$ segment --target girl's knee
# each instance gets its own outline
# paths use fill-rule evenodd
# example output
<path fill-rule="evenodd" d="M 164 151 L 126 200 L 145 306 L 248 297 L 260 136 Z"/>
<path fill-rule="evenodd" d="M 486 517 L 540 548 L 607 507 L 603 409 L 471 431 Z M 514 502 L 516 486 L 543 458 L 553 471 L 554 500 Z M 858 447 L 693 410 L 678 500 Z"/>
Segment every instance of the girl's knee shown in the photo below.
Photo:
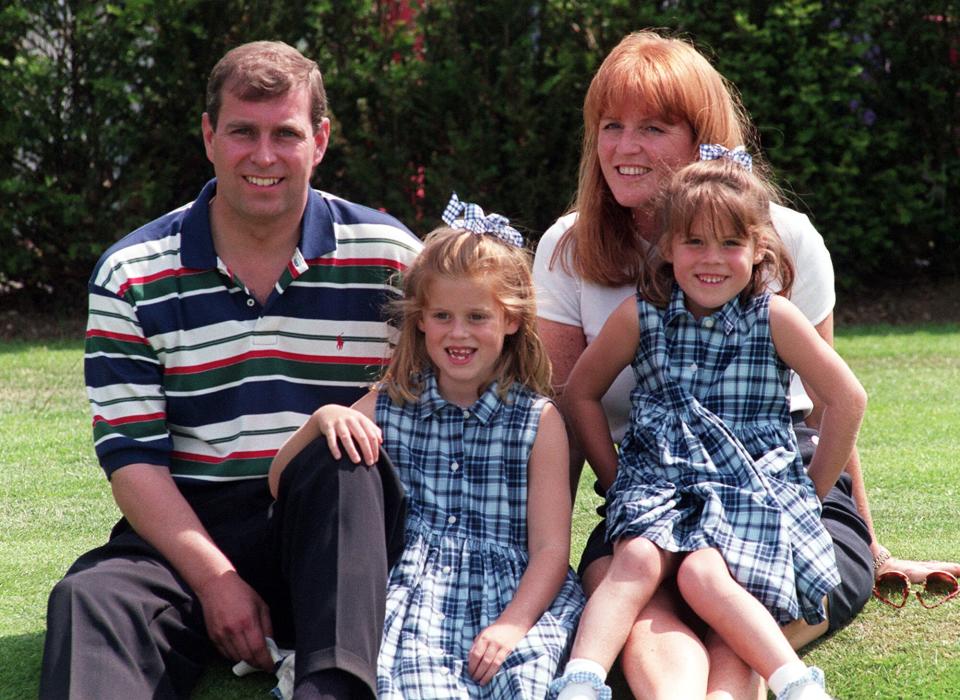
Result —
<path fill-rule="evenodd" d="M 731 575 L 724 560 L 718 551 L 713 549 L 702 549 L 688 554 L 679 565 L 676 576 L 678 588 L 685 599 L 689 600 L 691 596 L 700 597 L 706 595 L 716 594 L 723 585 L 732 580 Z"/>
<path fill-rule="evenodd" d="M 662 556 L 662 551 L 649 540 L 641 537 L 619 540 L 616 546 L 612 564 L 608 572 L 608 576 L 622 576 L 637 579 L 650 577 L 659 578 L 663 567 Z"/>

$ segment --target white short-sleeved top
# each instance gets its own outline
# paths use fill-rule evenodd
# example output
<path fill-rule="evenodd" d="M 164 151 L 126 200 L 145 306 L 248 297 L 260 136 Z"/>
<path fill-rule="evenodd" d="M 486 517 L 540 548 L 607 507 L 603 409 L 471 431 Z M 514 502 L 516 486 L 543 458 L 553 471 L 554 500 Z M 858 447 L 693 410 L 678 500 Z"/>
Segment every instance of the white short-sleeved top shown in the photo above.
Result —
<path fill-rule="evenodd" d="M 608 317 L 624 299 L 635 293 L 635 285 L 608 287 L 585 281 L 578 276 L 565 270 L 560 262 L 551 266 L 551 259 L 562 236 L 575 222 L 577 215 L 573 212 L 562 217 L 543 234 L 536 251 L 533 273 L 537 293 L 538 315 L 544 319 L 581 328 L 588 344 L 596 338 Z M 771 203 L 771 220 L 792 258 L 796 272 L 790 299 L 815 326 L 832 312 L 835 304 L 834 275 L 831 258 L 822 237 L 805 214 Z M 618 442 L 625 432 L 630 412 L 630 391 L 635 383 L 629 366 L 617 378 L 602 400 L 613 439 Z M 795 375 L 791 385 L 791 410 L 809 413 L 813 404 Z"/>

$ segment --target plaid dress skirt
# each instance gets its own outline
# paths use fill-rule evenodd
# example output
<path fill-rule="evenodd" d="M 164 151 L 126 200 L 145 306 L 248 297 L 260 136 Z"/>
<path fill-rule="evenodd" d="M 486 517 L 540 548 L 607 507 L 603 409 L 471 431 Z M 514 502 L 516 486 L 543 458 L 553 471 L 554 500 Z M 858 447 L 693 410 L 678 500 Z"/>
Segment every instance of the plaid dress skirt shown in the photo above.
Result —
<path fill-rule="evenodd" d="M 758 296 L 743 305 L 735 299 L 714 315 L 698 322 L 684 307 L 682 293 L 678 289 L 666 311 L 638 301 L 641 338 L 633 366 L 639 384 L 633 393 L 631 426 L 621 445 L 617 477 L 608 494 L 608 539 L 643 536 L 667 551 L 682 552 L 711 547 L 720 550 L 734 578 L 761 602 L 781 624 L 801 617 L 813 625 L 825 619 L 822 598 L 839 583 L 832 543 L 819 518 L 820 503 L 802 465 L 790 420 L 787 396 L 789 371 L 775 352 L 769 330 L 769 295 Z"/>
<path fill-rule="evenodd" d="M 389 576 L 383 639 L 378 661 L 378 699 L 445 698 L 542 699 L 566 654 L 585 602 L 578 580 L 570 570 L 554 602 L 508 656 L 490 683 L 481 687 L 467 672 L 468 653 L 476 636 L 498 618 L 512 599 L 528 564 L 526 518 L 527 466 L 542 409 L 548 401 L 516 384 L 502 402 L 494 384 L 469 410 L 447 403 L 439 394 L 433 374 L 426 374 L 424 391 L 418 403 L 395 406 L 383 392 L 378 398 L 376 416 L 384 437 L 384 447 L 398 469 L 410 500 L 405 549 Z"/>

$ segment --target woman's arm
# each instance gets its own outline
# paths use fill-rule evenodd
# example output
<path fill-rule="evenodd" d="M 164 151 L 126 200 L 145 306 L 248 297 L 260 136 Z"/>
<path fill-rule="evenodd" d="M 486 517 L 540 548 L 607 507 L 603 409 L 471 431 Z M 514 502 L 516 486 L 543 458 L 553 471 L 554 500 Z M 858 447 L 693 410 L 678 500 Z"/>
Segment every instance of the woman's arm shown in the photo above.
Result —
<path fill-rule="evenodd" d="M 866 524 L 871 540 L 871 548 L 872 554 L 875 558 L 884 553 L 890 554 L 876 539 L 869 503 L 867 497 L 865 483 L 858 451 L 855 445 L 852 453 L 844 469 L 851 477 L 852 496 L 856 505 L 858 512 Z M 819 431 L 823 412 L 823 404 L 811 386 L 804 384 L 805 389 L 813 404 L 812 412 L 803 420 L 810 427 Z M 834 346 L 834 317 L 832 312 L 819 323 L 814 326 L 818 334 L 832 347 Z"/>
<path fill-rule="evenodd" d="M 874 527 L 858 450 L 855 446 L 844 470 L 851 476 L 852 496 L 859 513 L 864 520 L 871 538 L 870 550 L 875 560 L 881 563 L 874 572 L 876 576 L 887 571 L 900 571 L 907 574 L 914 583 L 922 582 L 931 570 L 945 570 L 960 578 L 960 563 L 937 560 L 920 561 L 901 559 L 891 555 L 890 551 L 877 539 Z M 806 422 L 811 428 L 819 429 L 822 412 L 821 401 L 808 387 L 807 389 L 814 404 L 813 412 L 806 418 Z M 819 335 L 832 346 L 834 338 L 832 313 L 815 327 Z"/>
<path fill-rule="evenodd" d="M 341 454 L 338 442 L 342 444 L 349 458 L 355 463 L 362 461 L 370 467 L 376 463 L 382 436 L 379 428 L 373 421 L 377 393 L 372 390 L 350 407 L 334 404 L 329 404 L 319 407 L 298 430 L 285 441 L 272 460 L 268 476 L 268 482 L 271 494 L 277 498 L 281 474 L 292 459 L 309 444 L 321 436 L 326 436 L 331 455 L 336 459 L 341 459 Z"/>
<path fill-rule="evenodd" d="M 555 397 L 559 400 L 565 388 L 570 372 L 587 345 L 585 336 L 581 327 L 548 320 L 541 317 L 538 321 L 538 332 L 545 347 L 552 366 L 552 380 Z M 571 429 L 567 433 L 569 453 L 569 480 L 572 499 L 576 497 L 584 461 L 583 454 Z"/>
<path fill-rule="evenodd" d="M 468 672 L 482 686 L 491 680 L 507 656 L 549 607 L 563 584 L 569 564 L 572 502 L 566 490 L 562 486 L 567 481 L 567 440 L 562 418 L 554 405 L 549 404 L 543 410 L 528 466 L 527 522 L 529 562 L 512 600 L 497 619 L 477 636 L 468 655 Z"/>
<path fill-rule="evenodd" d="M 610 487 L 616 474 L 617 454 L 610 436 L 609 425 L 600 400 L 619 374 L 633 359 L 639 342 L 639 324 L 635 297 L 629 297 L 611 314 L 596 339 L 584 350 L 569 376 L 566 388 L 560 400 L 562 409 L 578 444 L 597 475 L 601 487 L 605 490 Z"/>
<path fill-rule="evenodd" d="M 570 374 L 576 362 L 587 346 L 586 339 L 581 327 L 538 318 L 538 332 L 545 347 L 552 365 L 552 378 L 554 391 L 557 396 L 561 395 L 565 387 Z"/>
<path fill-rule="evenodd" d="M 772 339 L 778 354 L 801 378 L 805 385 L 811 388 L 821 408 L 820 421 L 820 439 L 808 470 L 819 497 L 823 499 L 847 464 L 855 449 L 856 439 L 866 406 L 866 392 L 847 365 L 795 306 L 783 297 L 775 296 L 770 299 L 770 322 Z"/>

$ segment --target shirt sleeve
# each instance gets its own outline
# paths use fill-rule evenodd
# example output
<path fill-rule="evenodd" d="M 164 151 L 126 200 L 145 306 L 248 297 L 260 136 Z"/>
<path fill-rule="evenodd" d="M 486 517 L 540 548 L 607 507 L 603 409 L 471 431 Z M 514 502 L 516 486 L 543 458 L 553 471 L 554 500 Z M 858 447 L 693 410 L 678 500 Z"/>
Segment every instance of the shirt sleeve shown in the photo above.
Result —
<path fill-rule="evenodd" d="M 790 299 L 814 325 L 820 324 L 833 310 L 835 305 L 834 272 L 830 255 L 822 237 L 805 214 L 777 205 L 772 205 L 771 216 L 775 229 L 783 240 L 792 259 L 795 270 L 795 277 Z"/>
<path fill-rule="evenodd" d="M 172 444 L 166 423 L 166 403 L 162 385 L 163 367 L 140 326 L 134 307 L 110 285 L 105 287 L 95 279 L 90 285 L 88 322 L 86 334 L 84 370 L 88 396 L 93 416 L 94 445 L 100 463 L 108 477 L 117 469 L 126 465 L 141 462 L 169 467 Z"/>
<path fill-rule="evenodd" d="M 572 225 L 576 217 L 575 213 L 562 217 L 544 233 L 537 247 L 533 267 L 533 276 L 536 292 L 538 311 L 538 316 L 544 319 L 582 328 L 580 297 L 581 289 L 581 280 L 566 270 L 560 260 L 553 261 L 555 251 L 563 235 Z"/>
<path fill-rule="evenodd" d="M 771 218 L 775 228 L 787 247 L 795 266 L 795 277 L 790 299 L 813 325 L 817 325 L 829 316 L 835 305 L 834 273 L 830 256 L 823 239 L 805 214 L 777 205 L 771 205 Z M 790 410 L 807 416 L 814 406 L 797 374 L 793 372 L 790 388 Z"/>

